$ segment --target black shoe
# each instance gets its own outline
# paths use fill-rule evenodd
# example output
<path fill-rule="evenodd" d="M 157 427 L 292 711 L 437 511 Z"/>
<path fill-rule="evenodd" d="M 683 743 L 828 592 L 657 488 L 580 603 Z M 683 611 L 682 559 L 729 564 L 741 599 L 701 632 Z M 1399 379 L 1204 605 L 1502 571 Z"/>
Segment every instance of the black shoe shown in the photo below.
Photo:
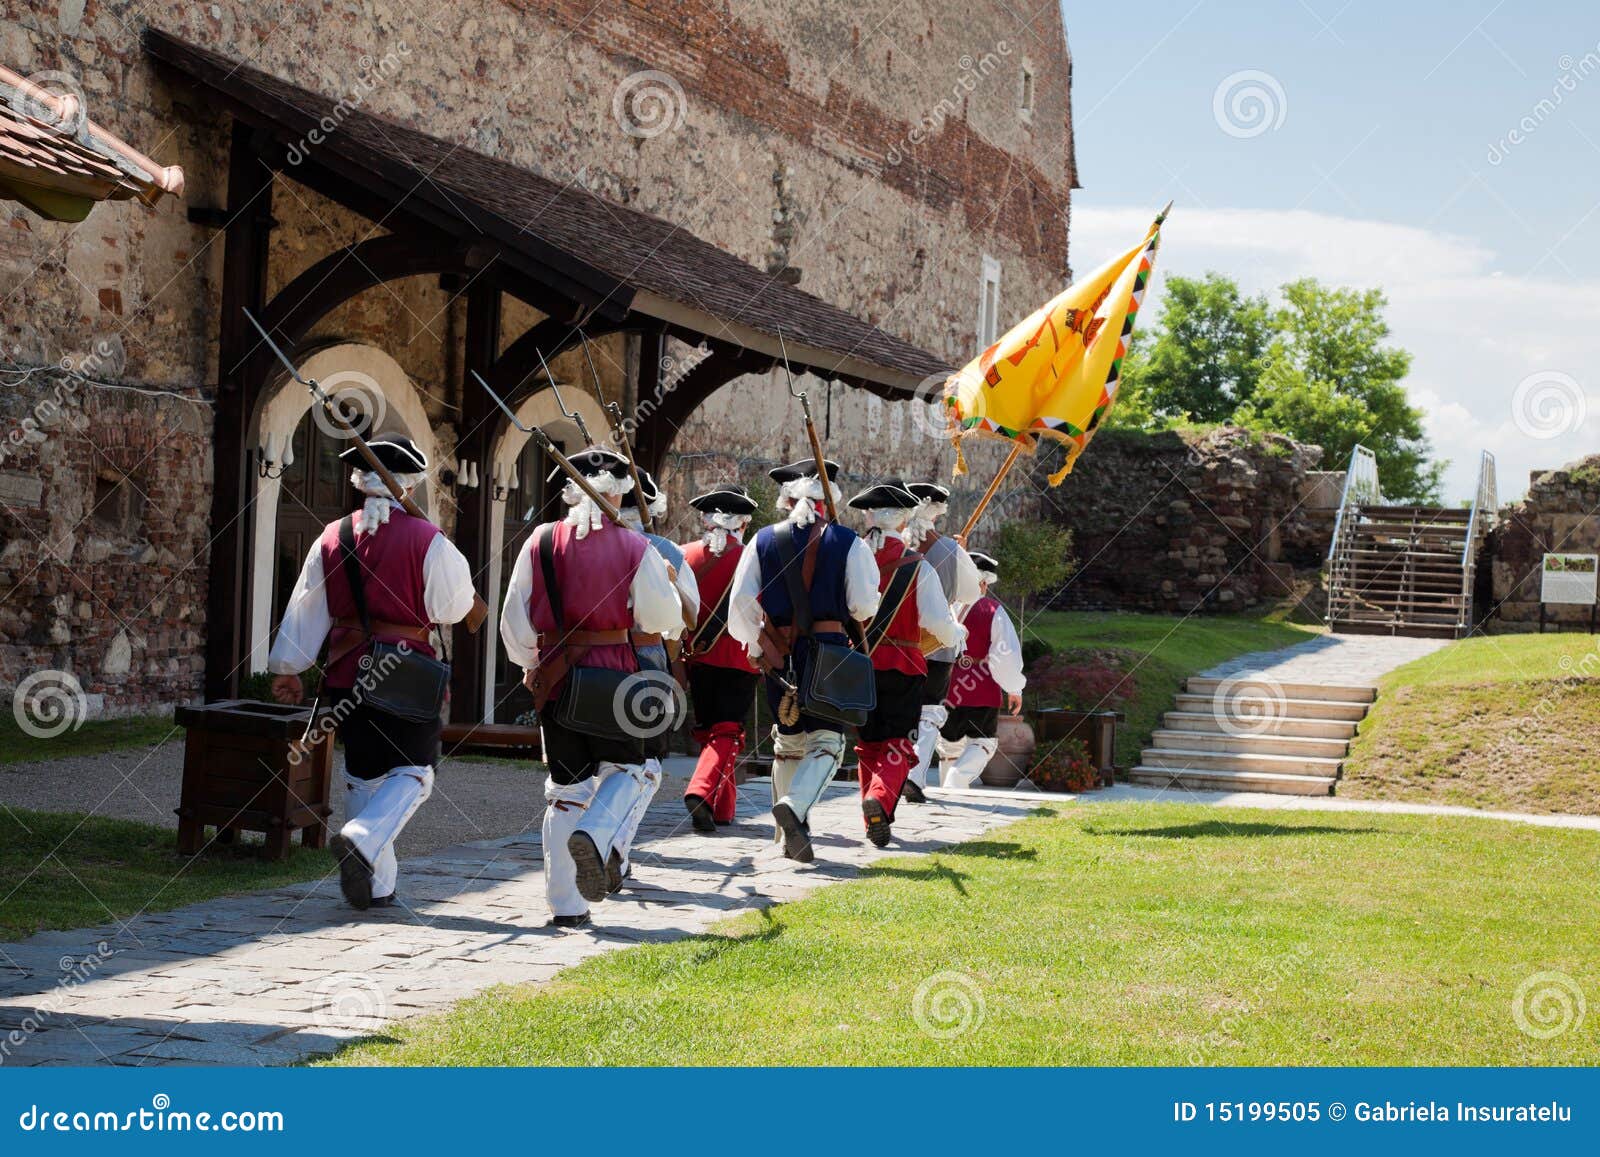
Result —
<path fill-rule="evenodd" d="M 329 841 L 329 850 L 336 858 L 339 863 L 341 891 L 347 902 L 358 910 L 365 910 L 372 906 L 372 867 L 361 855 L 352 842 L 341 834 L 334 834 Z"/>
<path fill-rule="evenodd" d="M 569 836 L 568 847 L 576 868 L 576 886 L 581 896 L 592 903 L 604 900 L 609 893 L 607 872 L 604 859 L 592 838 L 586 832 L 578 831 Z"/>
<path fill-rule="evenodd" d="M 551 918 L 548 926 L 559 928 L 577 928 L 585 926 L 590 923 L 591 917 L 588 912 L 575 915 L 558 915 Z"/>
<path fill-rule="evenodd" d="M 608 859 L 606 867 L 608 893 L 613 894 L 621 890 L 627 877 L 631 874 L 631 863 L 628 868 L 625 872 L 620 854 L 614 849 Z"/>
<path fill-rule="evenodd" d="M 863 802 L 862 809 L 867 825 L 867 837 L 875 847 L 884 848 L 889 844 L 891 837 L 891 825 L 882 806 L 877 800 L 869 798 Z"/>
<path fill-rule="evenodd" d="M 904 783 L 901 790 L 901 799 L 916 804 L 922 804 L 926 802 L 926 796 L 921 786 L 908 778 Z"/>
<path fill-rule="evenodd" d="M 372 897 L 369 907 L 372 909 L 384 909 L 399 905 L 397 894 L 392 893 L 383 897 Z"/>
<path fill-rule="evenodd" d="M 693 830 L 703 833 L 714 833 L 717 829 L 711 806 L 701 797 L 694 795 L 686 795 L 684 801 L 691 819 Z"/>
<path fill-rule="evenodd" d="M 784 836 L 783 856 L 801 863 L 811 863 L 815 858 L 809 834 L 808 826 L 800 819 L 789 805 L 779 802 L 772 809 L 774 820 Z"/>

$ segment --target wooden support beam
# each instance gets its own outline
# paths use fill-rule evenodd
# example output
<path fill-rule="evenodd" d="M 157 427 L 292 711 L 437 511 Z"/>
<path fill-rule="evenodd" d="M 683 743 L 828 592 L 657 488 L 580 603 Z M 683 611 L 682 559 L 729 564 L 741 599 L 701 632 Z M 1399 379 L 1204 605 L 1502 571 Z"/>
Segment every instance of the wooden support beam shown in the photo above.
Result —
<path fill-rule="evenodd" d="M 502 426 L 502 416 L 482 389 L 469 382 L 463 386 L 457 457 L 478 464 L 480 483 L 476 488 L 457 488 L 458 509 L 454 541 L 471 565 L 475 583 L 492 608 L 498 609 L 500 592 L 481 589 L 490 576 L 491 552 L 496 549 L 492 531 L 493 493 L 493 450 Z M 451 722 L 469 723 L 483 721 L 486 678 L 487 635 L 492 625 L 474 635 L 458 624 L 452 635 Z M 481 280 L 468 287 L 463 374 L 469 377 L 473 370 L 483 375 L 492 368 L 500 346 L 502 300 L 499 288 Z"/>

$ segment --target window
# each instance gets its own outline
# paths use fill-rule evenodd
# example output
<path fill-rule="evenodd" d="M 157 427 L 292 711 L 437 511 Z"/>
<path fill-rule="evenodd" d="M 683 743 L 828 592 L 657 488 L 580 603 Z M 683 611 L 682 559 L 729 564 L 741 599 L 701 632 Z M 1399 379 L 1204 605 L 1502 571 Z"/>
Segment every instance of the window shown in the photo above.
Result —
<path fill-rule="evenodd" d="M 978 345 L 981 350 L 993 344 L 999 335 L 1000 285 L 1000 264 L 998 260 L 985 254 L 982 258 L 982 274 L 978 328 Z"/>
<path fill-rule="evenodd" d="M 107 473 L 95 478 L 93 524 L 98 532 L 108 535 L 130 537 L 137 535 L 142 525 L 145 503 L 143 493 L 128 479 Z"/>
<path fill-rule="evenodd" d="M 1025 122 L 1031 123 L 1035 104 L 1035 75 L 1032 63 L 1024 57 L 1021 66 L 1021 74 L 1019 96 L 1019 116 Z"/>

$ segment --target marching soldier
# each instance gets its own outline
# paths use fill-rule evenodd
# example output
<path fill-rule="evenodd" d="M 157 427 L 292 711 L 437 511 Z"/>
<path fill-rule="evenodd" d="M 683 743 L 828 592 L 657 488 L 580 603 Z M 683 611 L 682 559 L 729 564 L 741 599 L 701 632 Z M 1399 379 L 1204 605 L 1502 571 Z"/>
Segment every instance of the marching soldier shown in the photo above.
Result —
<path fill-rule="evenodd" d="M 432 522 L 408 514 L 354 446 L 339 456 L 354 467 L 350 481 L 365 498 L 361 510 L 328 525 L 307 555 L 269 655 L 273 695 L 281 703 L 299 703 L 304 695 L 299 674 L 314 664 L 325 639 L 330 643 L 323 682 L 345 754 L 346 823 L 329 842 L 340 868 L 341 892 L 357 910 L 394 904 L 398 868 L 392 844 L 431 793 L 440 752 L 441 723 L 438 717 L 421 722 L 402 717 L 365 700 L 382 679 L 371 658 L 375 643 L 400 644 L 432 657 L 431 627 L 459 622 L 469 613 L 475 597 L 469 563 Z M 426 478 L 427 460 L 408 438 L 393 436 L 370 443 L 370 450 L 408 493 Z"/>
<path fill-rule="evenodd" d="M 767 698 L 775 720 L 772 777 L 773 815 L 785 856 L 803 863 L 814 860 L 808 825 L 809 813 L 831 781 L 842 759 L 845 739 L 839 724 L 801 712 L 786 723 L 784 671 L 791 671 L 801 686 L 816 643 L 847 643 L 847 619 L 864 623 L 878 607 L 877 569 L 870 548 L 846 527 L 827 521 L 822 477 L 813 458 L 769 470 L 769 476 L 781 485 L 776 507 L 786 515 L 780 523 L 762 529 L 741 557 L 732 580 L 727 629 L 765 673 Z M 809 605 L 812 632 L 801 635 L 796 626 L 796 605 L 784 567 L 791 550 L 800 567 L 800 585 Z M 827 486 L 835 493 L 838 464 L 829 460 L 824 466 Z"/>
<path fill-rule="evenodd" d="M 548 772 L 543 830 L 544 872 L 553 925 L 572 928 L 589 922 L 589 904 L 604 899 L 620 876 L 627 849 L 620 844 L 633 807 L 646 787 L 643 730 L 633 721 L 616 717 L 614 729 L 598 735 L 562 724 L 556 712 L 574 667 L 633 673 L 642 671 L 638 648 L 660 644 L 663 634 L 682 625 L 682 605 L 665 563 L 643 535 L 616 525 L 571 481 L 562 494 L 569 508 L 563 520 L 539 526 L 515 564 L 500 619 L 508 658 L 522 666 L 540 716 L 543 753 Z M 572 457 L 573 466 L 614 509 L 633 485 L 626 458 L 597 446 Z"/>
<path fill-rule="evenodd" d="M 975 603 L 980 596 L 978 572 L 967 550 L 954 538 L 936 530 L 937 521 L 948 512 L 949 489 L 934 482 L 908 483 L 907 487 L 920 501 L 904 536 L 908 546 L 922 554 L 936 574 L 954 615 Z M 915 739 L 915 761 L 901 793 L 910 802 L 923 803 L 928 772 L 947 713 L 944 702 L 952 668 L 959 654 L 954 648 L 942 647 L 926 656 L 928 672 Z"/>
<path fill-rule="evenodd" d="M 987 591 L 997 580 L 998 564 L 992 556 L 972 551 L 982 585 L 982 596 L 969 608 L 964 620 L 969 634 L 951 680 L 947 700 L 949 711 L 939 744 L 941 787 L 972 788 L 998 749 L 998 713 L 1003 701 L 1011 714 L 1019 714 L 1025 682 L 1021 649 L 1016 630 L 1002 604 Z"/>
<path fill-rule="evenodd" d="M 696 575 L 685 563 L 683 551 L 668 538 L 645 530 L 640 507 L 640 496 L 654 523 L 666 516 L 667 497 L 650 472 L 641 468 L 638 473 L 639 487 L 624 496 L 621 512 L 623 523 L 646 537 L 667 565 L 679 595 L 682 617 L 674 629 L 665 632 L 662 643 L 638 647 L 641 664 L 646 668 L 670 674 L 677 680 L 682 667 L 674 662 L 679 654 L 681 636 L 696 620 L 701 602 Z M 617 891 L 631 872 L 631 847 L 640 825 L 664 779 L 661 759 L 668 753 L 670 732 L 678 723 L 676 716 L 663 713 L 647 729 L 658 733 L 646 736 L 645 789 L 634 806 L 619 838 L 622 855 L 621 874 L 613 874 L 611 891 Z"/>
<path fill-rule="evenodd" d="M 728 633 L 729 606 L 735 572 L 745 551 L 742 538 L 757 505 L 738 483 L 725 483 L 691 500 L 690 505 L 700 513 L 703 529 L 701 537 L 681 549 L 702 597 L 696 628 L 685 647 L 695 740 L 702 746 L 698 761 L 683 798 L 695 831 L 710 832 L 735 820 L 737 798 L 735 769 L 746 738 L 744 726 L 754 699 L 758 670 L 743 646 Z"/>
<path fill-rule="evenodd" d="M 867 539 L 874 549 L 882 603 L 866 635 L 877 687 L 876 708 L 859 729 L 858 755 L 863 814 L 869 841 L 879 848 L 888 845 L 897 802 L 916 757 L 914 744 L 928 672 L 922 641 L 929 634 L 939 647 L 959 648 L 966 632 L 954 617 L 938 577 L 927 561 L 904 541 L 904 533 L 920 500 L 895 479 L 862 491 L 850 500 L 849 507 L 866 513 Z"/>

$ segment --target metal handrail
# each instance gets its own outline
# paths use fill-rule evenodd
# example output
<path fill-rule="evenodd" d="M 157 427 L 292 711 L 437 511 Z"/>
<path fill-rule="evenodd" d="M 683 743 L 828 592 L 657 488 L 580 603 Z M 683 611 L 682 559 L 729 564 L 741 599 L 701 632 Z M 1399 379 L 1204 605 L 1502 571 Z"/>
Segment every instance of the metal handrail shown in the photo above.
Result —
<path fill-rule="evenodd" d="M 1462 573 L 1462 602 L 1458 614 L 1458 629 L 1470 626 L 1472 585 L 1474 580 L 1475 558 L 1479 524 L 1483 520 L 1486 529 L 1491 528 L 1498 517 L 1497 483 L 1494 455 L 1485 449 L 1481 454 L 1477 485 L 1468 523 L 1461 561 Z"/>
<path fill-rule="evenodd" d="M 1337 551 L 1346 513 L 1354 501 L 1375 505 L 1381 504 L 1382 498 L 1375 453 L 1358 443 L 1352 450 L 1335 522 L 1327 560 L 1332 563 Z"/>

